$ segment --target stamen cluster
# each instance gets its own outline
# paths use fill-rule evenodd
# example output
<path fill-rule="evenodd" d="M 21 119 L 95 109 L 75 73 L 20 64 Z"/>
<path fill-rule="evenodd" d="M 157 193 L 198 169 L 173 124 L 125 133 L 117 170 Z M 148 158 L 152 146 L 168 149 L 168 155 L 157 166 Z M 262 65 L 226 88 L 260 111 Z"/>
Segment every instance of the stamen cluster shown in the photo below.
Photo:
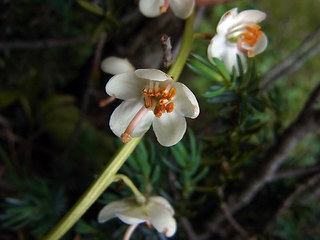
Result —
<path fill-rule="evenodd" d="M 175 96 L 176 92 L 176 89 L 169 84 L 167 86 L 163 86 L 162 89 L 159 85 L 159 82 L 155 82 L 151 81 L 150 82 L 149 86 L 143 89 L 142 92 L 145 98 L 145 107 L 148 109 L 152 109 L 150 108 L 154 107 L 153 111 L 155 116 L 159 118 L 161 117 L 163 113 L 167 112 L 168 113 L 172 112 L 174 108 L 174 104 L 175 103 L 171 102 Z"/>

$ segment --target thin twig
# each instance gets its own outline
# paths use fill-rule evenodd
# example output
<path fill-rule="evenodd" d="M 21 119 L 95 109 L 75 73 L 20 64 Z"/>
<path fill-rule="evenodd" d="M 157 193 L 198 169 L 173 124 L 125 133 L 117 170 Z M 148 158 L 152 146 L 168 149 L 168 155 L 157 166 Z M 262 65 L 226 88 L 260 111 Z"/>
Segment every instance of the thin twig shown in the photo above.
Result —
<path fill-rule="evenodd" d="M 163 57 L 163 65 L 165 69 L 166 69 L 171 66 L 172 62 L 173 62 L 172 47 L 171 43 L 171 39 L 168 35 L 164 34 L 163 34 L 160 39 L 162 44 L 164 56 Z"/>
<path fill-rule="evenodd" d="M 4 42 L 0 42 L 0 49 L 5 49 L 3 50 L 10 49 L 31 49 L 48 48 L 61 47 L 65 47 L 85 42 L 89 41 L 89 40 L 88 36 L 80 36 L 75 38 L 69 39 L 50 39 L 34 41 L 16 41 Z"/>
<path fill-rule="evenodd" d="M 296 177 L 303 175 L 315 173 L 320 171 L 320 165 L 317 165 L 313 166 L 309 166 L 301 168 L 285 171 L 274 174 L 274 176 L 268 181 L 276 181 L 289 178 Z"/>
<path fill-rule="evenodd" d="M 309 188 L 315 185 L 320 179 L 320 172 L 319 172 L 315 174 L 306 179 L 303 183 L 298 185 L 298 186 L 295 190 L 283 203 L 281 207 L 278 212 L 278 214 L 280 214 L 284 212 L 288 209 L 289 209 L 292 204 L 297 197 L 298 196 Z"/>
<path fill-rule="evenodd" d="M 223 201 L 221 205 L 220 204 L 220 209 L 221 209 L 225 217 L 233 228 L 235 230 L 239 233 L 242 238 L 246 238 L 248 237 L 248 233 L 246 231 L 236 220 L 233 216 L 227 204 L 224 200 L 225 197 L 224 194 L 223 188 L 218 188 L 217 194 L 218 193 L 220 199 Z"/>
<path fill-rule="evenodd" d="M 261 81 L 261 91 L 265 91 L 280 78 L 285 76 L 299 69 L 305 61 L 313 57 L 320 49 L 320 27 L 315 32 L 308 36 L 296 50 L 287 57 L 279 64 L 269 71 L 264 75 Z"/>
<path fill-rule="evenodd" d="M 232 227 L 240 234 L 242 238 L 248 238 L 248 234 L 245 230 L 235 219 L 232 215 L 230 210 L 227 204 L 225 203 L 226 202 L 222 203 L 220 207 L 224 215 Z"/>
<path fill-rule="evenodd" d="M 289 209 L 297 197 L 307 190 L 308 189 L 314 186 L 319 182 L 320 178 L 320 172 L 317 173 L 312 175 L 306 179 L 296 187 L 296 188 L 283 202 L 273 215 L 271 219 L 267 222 L 265 229 L 269 229 L 272 224 L 277 218 L 278 216 L 282 214 Z"/>

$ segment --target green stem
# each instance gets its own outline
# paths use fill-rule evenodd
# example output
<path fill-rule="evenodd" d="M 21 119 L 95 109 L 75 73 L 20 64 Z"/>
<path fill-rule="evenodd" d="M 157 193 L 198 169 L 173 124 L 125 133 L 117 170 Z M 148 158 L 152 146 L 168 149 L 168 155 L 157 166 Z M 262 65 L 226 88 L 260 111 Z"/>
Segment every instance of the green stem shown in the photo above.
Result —
<path fill-rule="evenodd" d="M 111 160 L 109 164 L 105 168 L 98 178 L 88 189 L 77 202 L 74 206 L 64 217 L 56 226 L 44 239 L 47 240 L 53 240 L 60 239 L 80 218 L 114 180 L 114 176 L 117 172 L 133 151 L 137 145 L 140 141 L 142 137 L 138 138 L 134 138 L 128 143 L 123 145 Z"/>
<path fill-rule="evenodd" d="M 126 176 L 127 175 L 120 174 L 116 174 L 113 181 L 116 181 L 123 180 L 127 186 L 131 189 L 135 196 L 137 202 L 141 204 L 144 204 L 146 201 L 146 199 L 143 194 L 139 191 L 131 180 L 131 179 Z"/>
<path fill-rule="evenodd" d="M 192 47 L 193 39 L 194 39 L 193 34 L 194 23 L 195 13 L 193 12 L 186 22 L 180 50 L 173 65 L 167 73 L 168 75 L 173 77 L 175 81 L 177 81 L 184 67 Z"/>
<path fill-rule="evenodd" d="M 80 218 L 107 188 L 114 180 L 115 175 L 133 151 L 143 137 L 133 138 L 130 142 L 123 145 L 110 161 L 110 162 L 105 168 L 100 175 L 96 180 L 87 190 L 76 203 L 69 211 L 60 221 L 43 239 L 46 240 L 56 240 L 61 238 Z M 186 23 L 183 38 L 179 53 L 175 62 L 170 69 L 168 73 L 169 75 L 174 77 L 175 80 L 178 80 L 186 61 L 190 51 L 193 39 L 193 35 L 194 13 L 187 19 Z"/>

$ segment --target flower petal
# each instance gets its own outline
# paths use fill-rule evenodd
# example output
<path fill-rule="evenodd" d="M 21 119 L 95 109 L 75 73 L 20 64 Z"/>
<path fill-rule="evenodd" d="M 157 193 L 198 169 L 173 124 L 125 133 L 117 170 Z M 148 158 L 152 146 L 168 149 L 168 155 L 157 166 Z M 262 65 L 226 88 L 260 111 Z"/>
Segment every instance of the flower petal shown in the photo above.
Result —
<path fill-rule="evenodd" d="M 138 101 L 125 101 L 120 104 L 114 111 L 111 116 L 109 125 L 114 134 L 120 137 L 122 133 L 124 133 L 129 124 L 133 118 L 145 103 L 141 100 L 136 100 Z M 132 137 L 137 137 L 141 136 L 150 128 L 154 115 L 152 111 L 148 111 L 144 117 L 143 117 L 134 130 L 132 134 Z"/>
<path fill-rule="evenodd" d="M 151 196 L 149 199 L 149 201 L 162 206 L 166 209 L 172 214 L 170 215 L 174 215 L 174 210 L 168 201 L 164 198 L 160 196 Z"/>
<path fill-rule="evenodd" d="M 240 57 L 243 70 L 245 73 L 247 70 L 247 64 L 246 62 L 247 60 L 244 54 L 241 52 L 235 47 L 233 48 L 228 48 L 228 51 L 226 51 L 224 56 L 223 57 L 222 61 L 223 61 L 227 69 L 231 74 L 234 66 L 235 67 L 237 74 L 238 76 L 239 74 L 239 69 L 237 59 L 237 55 Z"/>
<path fill-rule="evenodd" d="M 211 63 L 214 64 L 212 58 L 217 58 L 222 59 L 222 58 L 224 55 L 226 50 L 229 46 L 227 44 L 225 36 L 221 34 L 216 34 L 212 39 L 208 47 L 208 52 L 207 50 L 208 56 L 208 58 Z"/>
<path fill-rule="evenodd" d="M 223 36 L 218 34 L 211 41 L 208 48 L 208 58 L 210 62 L 214 64 L 212 58 L 219 58 L 225 65 L 227 69 L 231 74 L 232 72 L 233 67 L 235 67 L 238 75 L 239 75 L 239 70 L 236 56 L 239 55 L 242 63 L 242 66 L 244 70 L 244 73 L 247 69 L 246 58 L 244 54 L 238 50 L 236 43 L 226 42 Z"/>
<path fill-rule="evenodd" d="M 137 224 L 139 224 L 144 222 L 147 220 L 144 218 L 139 218 L 128 216 L 124 214 L 116 214 L 116 218 L 117 217 L 123 222 L 130 225 Z"/>
<path fill-rule="evenodd" d="M 170 2 L 170 6 L 175 15 L 180 18 L 184 19 L 190 16 L 194 8 L 195 4 L 195 0 L 171 0 Z"/>
<path fill-rule="evenodd" d="M 139 69 L 135 71 L 136 76 L 139 78 L 145 79 L 148 80 L 161 81 L 172 80 L 172 78 L 168 75 L 160 70 L 156 69 Z"/>
<path fill-rule="evenodd" d="M 173 112 L 169 113 L 165 113 L 159 118 L 155 117 L 153 123 L 153 129 L 156 135 L 158 141 L 161 145 L 166 146 L 170 146 L 174 145 L 179 142 L 182 138 L 186 130 L 186 121 L 184 117 L 174 110 Z"/>
<path fill-rule="evenodd" d="M 221 18 L 217 26 L 217 32 L 218 34 L 222 34 L 224 35 L 228 33 L 229 29 L 233 27 L 234 25 L 234 20 L 238 13 L 237 10 L 237 8 L 233 8 L 225 13 Z"/>
<path fill-rule="evenodd" d="M 105 58 L 101 63 L 101 68 L 104 72 L 109 73 L 114 75 L 117 74 L 128 72 L 134 72 L 135 70 L 135 69 L 130 62 L 126 59 L 121 58 L 112 56 L 111 57 Z"/>
<path fill-rule="evenodd" d="M 268 42 L 268 40 L 265 34 L 263 33 L 259 38 L 257 43 L 254 47 L 253 50 L 255 54 L 256 55 L 262 52 L 266 49 Z"/>
<path fill-rule="evenodd" d="M 123 212 L 131 208 L 133 203 L 131 202 L 133 201 L 123 200 L 119 200 L 121 201 L 116 201 L 112 202 L 101 209 L 98 215 L 98 222 L 101 223 L 102 223 L 116 217 L 116 214 L 119 213 Z"/>
<path fill-rule="evenodd" d="M 154 227 L 155 227 L 157 231 L 162 233 L 169 237 L 173 236 L 175 234 L 177 226 L 175 220 L 170 212 L 162 207 L 153 203 L 148 205 L 149 220 Z"/>
<path fill-rule="evenodd" d="M 181 83 L 178 82 L 174 84 L 174 86 L 177 90 L 174 102 L 174 109 L 180 114 L 186 117 L 192 118 L 196 118 L 199 114 L 200 111 L 199 106 L 197 100 L 195 96 L 188 87 Z"/>
<path fill-rule="evenodd" d="M 140 0 L 139 3 L 139 8 L 142 14 L 147 17 L 156 17 L 160 15 L 161 15 L 160 7 L 164 5 L 164 0 Z"/>
<path fill-rule="evenodd" d="M 118 74 L 112 77 L 107 83 L 105 88 L 108 95 L 124 100 L 137 99 L 141 97 L 141 92 L 145 85 L 146 84 L 144 80 L 140 79 L 132 72 L 128 72 L 124 73 Z"/>
<path fill-rule="evenodd" d="M 258 10 L 245 10 L 241 12 L 234 18 L 234 25 L 250 24 L 254 24 L 258 23 L 262 21 L 266 18 L 266 13 L 263 12 Z"/>

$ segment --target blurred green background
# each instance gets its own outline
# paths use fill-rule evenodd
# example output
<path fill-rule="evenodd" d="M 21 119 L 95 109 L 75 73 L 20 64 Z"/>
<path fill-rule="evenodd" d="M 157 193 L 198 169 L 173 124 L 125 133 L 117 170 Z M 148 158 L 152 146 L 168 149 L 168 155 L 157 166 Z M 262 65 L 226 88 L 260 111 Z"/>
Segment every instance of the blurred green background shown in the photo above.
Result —
<path fill-rule="evenodd" d="M 121 102 L 117 100 L 104 107 L 99 107 L 99 103 L 108 97 L 103 88 L 110 76 L 100 70 L 100 61 L 108 56 L 126 57 L 138 68 L 161 67 L 162 55 L 160 36 L 165 33 L 172 37 L 172 42 L 175 47 L 183 33 L 183 21 L 175 18 L 170 11 L 156 19 L 147 19 L 138 12 L 137 1 L 119 0 L 74 1 L 70 0 L 1 0 L 0 5 L 0 192 L 1 199 L 0 239 L 38 239 L 51 229 L 82 194 L 120 146 L 120 141 L 111 133 L 108 123 L 112 110 Z M 179 80 L 189 85 L 197 97 L 201 108 L 200 118 L 188 122 L 189 130 L 182 142 L 171 148 L 160 147 L 156 140 L 151 130 L 121 171 L 129 176 L 143 192 L 167 197 L 175 208 L 179 225 L 178 232 L 173 239 L 188 239 L 180 219 L 185 216 L 200 236 L 207 233 L 207 226 L 212 220 L 212 213 L 218 211 L 221 200 L 217 190 L 223 188 L 229 196 L 237 189 L 249 169 L 254 170 L 258 160 L 277 137 L 298 115 L 313 88 L 319 83 L 320 75 L 319 69 L 320 63 L 319 50 L 295 71 L 280 78 L 257 98 L 264 106 L 262 111 L 251 110 L 241 121 L 229 121 L 228 130 L 225 125 L 215 125 L 221 118 L 220 112 L 234 103 L 213 104 L 203 96 L 212 84 L 212 80 L 196 74 L 187 67 Z M 300 46 L 306 38 L 319 29 L 320 0 L 298 0 L 283 1 L 269 0 L 243 0 L 207 7 L 202 11 L 196 31 L 213 34 L 220 17 L 229 9 L 236 7 L 240 10 L 258 9 L 267 13 L 267 19 L 260 25 L 270 41 L 266 51 L 254 58 L 259 80 Z M 308 174 L 277 181 L 266 186 L 255 201 L 236 217 L 245 229 L 258 239 L 319 239 L 320 194 L 316 184 L 295 199 L 290 209 L 276 216 L 275 211 Z M 126 226 L 116 219 L 102 225 L 97 223 L 96 217 L 103 204 L 130 195 L 130 191 L 119 184 L 113 184 L 100 199 L 65 237 L 65 239 L 119 239 L 123 236 Z M 282 167 L 283 171 L 319 164 L 319 133 L 315 132 L 302 139 Z M 164 239 L 164 236 L 142 225 L 134 234 L 133 239 Z M 209 40 L 196 38 L 192 52 L 205 58 Z M 250 120 L 259 119 L 259 125 L 254 131 L 241 134 L 242 128 Z M 223 234 L 211 235 L 208 239 L 243 239 L 236 234 L 232 233 L 225 238 Z M 97 59 L 97 44 L 103 35 L 103 49 Z M 167 180 L 173 171 L 175 185 Z M 232 231 L 225 226 L 225 232 Z M 223 131 L 215 131 L 220 126 Z"/>

